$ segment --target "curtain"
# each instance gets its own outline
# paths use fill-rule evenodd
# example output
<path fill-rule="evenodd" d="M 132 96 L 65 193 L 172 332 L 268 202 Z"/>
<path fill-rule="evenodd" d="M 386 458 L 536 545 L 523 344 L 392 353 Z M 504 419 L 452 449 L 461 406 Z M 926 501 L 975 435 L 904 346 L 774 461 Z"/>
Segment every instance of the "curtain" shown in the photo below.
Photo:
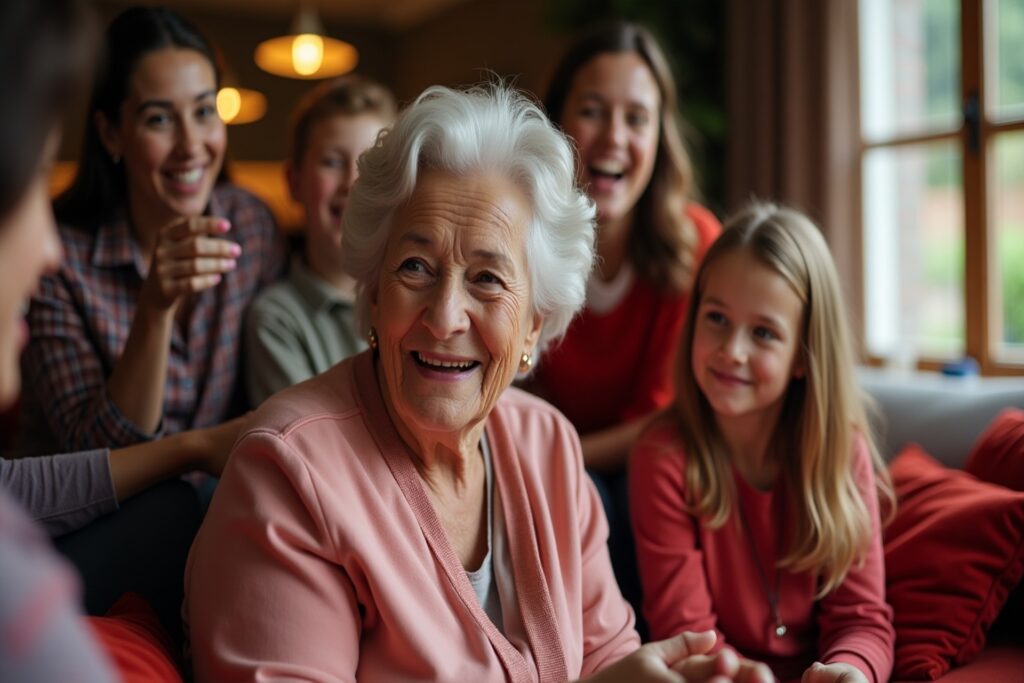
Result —
<path fill-rule="evenodd" d="M 753 197 L 782 202 L 804 211 L 820 225 L 832 249 L 852 314 L 861 311 L 860 211 L 857 10 L 856 0 L 728 0 L 727 25 L 727 104 L 728 120 L 726 200 L 733 211 Z"/>

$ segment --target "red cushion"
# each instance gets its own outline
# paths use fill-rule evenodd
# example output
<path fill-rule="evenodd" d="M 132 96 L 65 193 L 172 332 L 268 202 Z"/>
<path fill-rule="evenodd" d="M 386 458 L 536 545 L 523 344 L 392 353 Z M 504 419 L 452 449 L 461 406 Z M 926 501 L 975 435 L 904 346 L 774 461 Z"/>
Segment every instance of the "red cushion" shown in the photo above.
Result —
<path fill-rule="evenodd" d="M 885 532 L 887 598 L 894 610 L 896 641 L 894 678 L 898 680 L 934 680 L 954 666 L 969 662 L 983 649 L 987 633 L 1011 591 L 1024 573 L 1024 494 L 982 482 L 965 472 L 945 468 L 917 446 L 911 444 L 893 460 L 890 468 L 899 504 L 897 515 Z"/>
<path fill-rule="evenodd" d="M 111 660 L 123 683 L 181 683 L 183 679 L 176 665 L 170 639 L 150 606 L 142 597 L 135 594 L 124 594 L 104 617 L 90 617 L 88 620 L 102 648 Z"/>
<path fill-rule="evenodd" d="M 1024 491 L 1024 410 L 1009 408 L 998 415 L 992 423 L 978 439 L 965 464 L 964 469 L 981 480 L 1002 485 L 1017 491 Z"/>
<path fill-rule="evenodd" d="M 979 438 L 969 456 L 964 469 L 981 480 L 1004 486 L 1017 491 L 1024 491 L 1024 410 L 1017 408 L 1008 408 L 999 414 Z M 1002 625 L 1011 633 L 1024 633 L 1024 586 L 1019 584 L 1008 599 L 1001 615 Z"/>

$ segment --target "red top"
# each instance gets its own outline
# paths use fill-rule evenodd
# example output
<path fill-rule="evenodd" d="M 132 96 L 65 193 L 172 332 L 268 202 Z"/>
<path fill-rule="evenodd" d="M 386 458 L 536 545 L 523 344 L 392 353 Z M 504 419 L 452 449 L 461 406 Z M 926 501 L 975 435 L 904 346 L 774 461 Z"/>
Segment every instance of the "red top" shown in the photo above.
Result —
<path fill-rule="evenodd" d="M 841 585 L 822 599 L 815 601 L 816 576 L 783 571 L 777 583 L 775 561 L 789 545 L 783 522 L 787 497 L 781 484 L 768 493 L 753 488 L 734 470 L 736 493 L 750 527 L 749 536 L 735 514 L 720 528 L 712 531 L 684 509 L 684 450 L 677 426 L 666 418 L 653 424 L 639 439 L 632 454 L 629 480 L 631 509 L 644 602 L 644 611 L 653 639 L 662 639 L 684 630 L 701 631 L 714 628 L 719 635 L 718 648 L 727 642 L 743 656 L 767 663 L 781 680 L 797 680 L 813 661 L 849 663 L 862 671 L 870 681 L 881 683 L 889 679 L 893 661 L 894 633 L 891 608 L 886 604 L 883 556 L 874 474 L 864 441 L 859 436 L 855 444 L 854 475 L 875 525 L 875 533 L 862 565 L 854 564 Z M 776 636 L 774 617 L 767 598 L 766 580 L 772 591 L 778 585 L 778 613 L 787 630 L 783 637 Z M 757 545 L 756 560 L 751 545 Z"/>
<path fill-rule="evenodd" d="M 598 314 L 587 307 L 572 323 L 562 341 L 546 352 L 536 372 L 535 379 L 538 392 L 563 412 L 582 434 L 610 427 L 667 406 L 673 398 L 673 365 L 689 302 L 689 292 L 682 294 L 668 293 L 638 272 L 629 292 L 616 307 L 604 314 Z M 698 237 L 695 268 L 721 230 L 720 222 L 706 209 L 690 202 L 685 212 L 696 228 Z"/>

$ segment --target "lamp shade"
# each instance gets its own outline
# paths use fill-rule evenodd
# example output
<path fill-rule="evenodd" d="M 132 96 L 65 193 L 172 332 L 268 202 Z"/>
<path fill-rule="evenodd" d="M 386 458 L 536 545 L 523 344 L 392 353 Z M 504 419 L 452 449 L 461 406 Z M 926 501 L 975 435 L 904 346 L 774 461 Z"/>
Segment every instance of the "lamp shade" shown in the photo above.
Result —
<path fill-rule="evenodd" d="M 326 36 L 322 25 L 314 11 L 308 7 L 303 7 L 296 17 L 290 34 L 266 40 L 258 45 L 254 54 L 255 63 L 263 70 L 276 75 L 300 79 L 322 79 L 341 75 L 354 69 L 358 61 L 358 52 L 351 44 Z"/>

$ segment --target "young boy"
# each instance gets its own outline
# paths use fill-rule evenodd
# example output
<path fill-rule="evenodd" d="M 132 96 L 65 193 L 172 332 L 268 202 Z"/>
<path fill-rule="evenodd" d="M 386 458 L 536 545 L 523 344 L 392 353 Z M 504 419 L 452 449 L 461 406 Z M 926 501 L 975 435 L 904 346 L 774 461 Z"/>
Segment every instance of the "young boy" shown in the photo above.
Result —
<path fill-rule="evenodd" d="M 305 253 L 294 255 L 287 279 L 265 290 L 252 304 L 246 322 L 246 379 L 250 403 L 253 408 L 276 391 L 318 374 L 337 362 L 367 347 L 355 328 L 353 307 L 354 283 L 341 269 L 341 221 L 350 188 L 358 176 L 356 162 L 360 154 L 374 144 L 380 130 L 391 124 L 397 112 L 394 96 L 383 86 L 364 76 L 351 75 L 321 84 L 302 99 L 291 116 L 289 158 L 285 169 L 291 194 L 304 207 L 306 215 Z"/>

